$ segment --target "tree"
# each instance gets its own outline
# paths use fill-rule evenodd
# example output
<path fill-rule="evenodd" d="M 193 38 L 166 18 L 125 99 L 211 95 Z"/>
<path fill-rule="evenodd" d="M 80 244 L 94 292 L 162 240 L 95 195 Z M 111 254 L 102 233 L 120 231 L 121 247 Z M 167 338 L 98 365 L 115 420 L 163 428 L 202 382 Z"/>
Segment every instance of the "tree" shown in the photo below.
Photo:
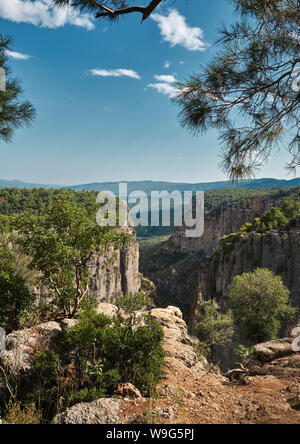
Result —
<path fill-rule="evenodd" d="M 206 352 L 214 346 L 225 346 L 230 342 L 234 332 L 234 324 L 232 314 L 231 312 L 225 313 L 221 313 L 219 304 L 214 300 L 204 300 L 202 294 L 200 294 L 197 303 L 195 311 L 195 316 L 192 328 L 193 333 L 197 336 L 201 343 L 202 349 Z"/>
<path fill-rule="evenodd" d="M 34 299 L 27 286 L 23 278 L 16 274 L 14 268 L 14 254 L 7 248 L 0 244 L 0 326 L 8 332 L 17 329 L 19 326 L 20 319 L 23 313 L 31 308 Z"/>
<path fill-rule="evenodd" d="M 294 170 L 300 163 L 299 103 L 300 99 L 300 91 L 295 82 L 296 67 L 300 60 L 300 42 L 299 37 L 300 5 L 299 0 L 233 0 L 239 19 L 230 27 L 222 27 L 220 41 L 222 49 L 200 73 L 191 77 L 187 83 L 179 85 L 180 92 L 174 100 L 179 104 L 180 109 L 179 116 L 182 124 L 195 133 L 203 132 L 210 128 L 218 129 L 222 146 L 223 156 L 222 166 L 232 180 L 243 177 L 253 176 L 255 171 L 269 158 L 271 151 L 282 143 L 291 156 L 287 168 Z"/>
<path fill-rule="evenodd" d="M 2 80 L 4 80 L 3 76 L 5 76 L 5 88 L 1 88 L 0 93 L 0 141 L 10 142 L 13 134 L 14 130 L 23 126 L 29 126 L 35 115 L 34 107 L 26 100 L 22 100 L 21 96 L 22 94 L 22 89 L 18 80 L 10 78 L 11 71 L 7 65 L 7 51 L 9 51 L 13 40 L 0 34 L 0 65 Z"/>
<path fill-rule="evenodd" d="M 54 306 L 58 309 L 58 314 L 68 317 L 74 317 L 82 302 L 88 294 L 88 263 L 92 255 L 104 253 L 109 246 L 118 246 L 131 239 L 131 235 L 127 232 L 120 230 L 116 227 L 105 226 L 101 227 L 96 224 L 96 208 L 88 210 L 72 202 L 66 192 L 56 197 L 52 208 L 42 221 L 33 221 L 28 213 L 16 218 L 15 225 L 20 233 L 20 242 L 26 254 L 31 258 L 30 267 L 42 273 L 43 281 L 51 291 Z"/>
<path fill-rule="evenodd" d="M 254 272 L 246 273 L 236 276 L 228 288 L 228 300 L 236 322 L 244 324 L 248 339 L 254 343 L 257 343 L 275 339 L 283 323 L 292 320 L 297 310 L 291 306 L 290 299 L 290 293 L 289 289 L 285 287 L 280 276 L 274 276 L 270 270 L 261 268 L 257 268 Z"/>
<path fill-rule="evenodd" d="M 119 16 L 139 12 L 142 16 L 142 22 L 148 18 L 152 13 L 164 0 L 143 0 L 146 6 L 139 6 L 136 1 L 130 0 L 107 0 L 103 2 L 95 0 L 53 0 L 54 4 L 58 6 L 72 6 L 80 9 L 81 10 L 86 10 L 95 13 L 96 18 L 105 18 L 111 20 L 116 20 Z"/>

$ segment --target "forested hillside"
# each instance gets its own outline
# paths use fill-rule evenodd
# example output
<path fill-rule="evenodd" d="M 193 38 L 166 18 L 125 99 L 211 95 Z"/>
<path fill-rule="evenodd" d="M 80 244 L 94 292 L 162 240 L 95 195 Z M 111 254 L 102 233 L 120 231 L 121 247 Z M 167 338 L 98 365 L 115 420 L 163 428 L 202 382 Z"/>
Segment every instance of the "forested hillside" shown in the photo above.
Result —
<path fill-rule="evenodd" d="M 22 188 L 5 188 L 0 190 L 0 229 L 5 231 L 9 229 L 11 216 L 27 212 L 33 217 L 43 217 L 50 209 L 56 196 L 62 193 L 66 193 L 71 200 L 87 209 L 96 202 L 97 191 L 76 191 L 69 189 Z M 299 195 L 299 187 L 285 188 L 266 191 L 267 190 L 233 188 L 213 190 L 205 192 L 205 208 L 206 214 L 217 208 L 225 202 L 235 202 L 241 199 L 249 199 L 270 194 L 278 197 L 282 196 L 282 201 L 286 198 L 297 200 L 297 195 Z M 163 236 L 173 234 L 174 228 L 172 223 L 173 217 L 173 208 L 171 208 L 171 227 L 136 227 L 137 236 L 141 238 L 150 238 L 156 236 Z M 150 212 L 149 214 L 149 226 L 150 224 Z"/>

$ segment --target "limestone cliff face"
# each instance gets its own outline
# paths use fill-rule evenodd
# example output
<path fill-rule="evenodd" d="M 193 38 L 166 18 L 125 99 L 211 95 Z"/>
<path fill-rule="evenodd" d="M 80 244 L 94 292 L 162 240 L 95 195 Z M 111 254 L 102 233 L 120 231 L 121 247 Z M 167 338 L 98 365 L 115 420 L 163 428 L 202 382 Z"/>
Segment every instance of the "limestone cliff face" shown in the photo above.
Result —
<path fill-rule="evenodd" d="M 185 227 L 176 231 L 169 241 L 170 245 L 175 245 L 180 251 L 188 253 L 204 250 L 209 255 L 214 249 L 219 247 L 221 237 L 227 234 L 237 232 L 241 226 L 253 219 L 260 216 L 274 205 L 274 199 L 269 195 L 266 196 L 246 199 L 236 202 L 224 202 L 221 206 L 205 217 L 205 222 L 204 233 L 201 237 L 195 238 L 189 238 L 185 237 Z"/>
<path fill-rule="evenodd" d="M 225 251 L 221 249 L 213 256 L 207 264 L 203 264 L 200 268 L 199 279 L 199 288 L 206 299 L 216 295 L 223 305 L 226 305 L 226 291 L 235 276 L 243 273 L 252 271 L 259 267 L 267 268 L 273 271 L 277 275 L 281 276 L 286 286 L 290 289 L 292 300 L 294 305 L 300 307 L 300 217 L 297 226 L 286 232 L 281 233 L 277 231 L 273 231 L 261 234 L 254 233 L 240 240 L 235 246 L 232 251 Z"/>
<path fill-rule="evenodd" d="M 119 296 L 127 294 L 134 294 L 140 289 L 141 281 L 139 270 L 139 247 L 136 241 L 126 243 L 119 249 L 110 247 L 104 255 L 96 255 L 92 257 L 88 265 L 89 273 L 89 294 L 94 297 L 100 302 L 107 302 L 114 303 Z"/>
<path fill-rule="evenodd" d="M 238 242 L 231 251 L 218 250 L 208 263 L 201 265 L 199 275 L 199 285 L 198 289 L 203 295 L 205 299 L 216 298 L 220 304 L 223 310 L 227 310 L 227 299 L 226 294 L 228 286 L 236 276 L 246 272 L 250 272 L 259 267 L 268 268 L 276 275 L 281 276 L 286 286 L 290 289 L 292 304 L 300 310 L 300 218 L 299 216 L 297 226 L 290 230 L 282 233 L 275 231 L 262 234 L 254 233 Z M 234 350 L 240 343 L 247 344 L 247 340 L 241 327 L 237 329 L 231 346 L 225 351 L 222 349 L 215 349 L 213 354 L 216 362 L 221 361 L 221 365 L 223 369 L 232 367 L 236 359 Z M 192 316 L 189 322 L 193 322 Z"/>

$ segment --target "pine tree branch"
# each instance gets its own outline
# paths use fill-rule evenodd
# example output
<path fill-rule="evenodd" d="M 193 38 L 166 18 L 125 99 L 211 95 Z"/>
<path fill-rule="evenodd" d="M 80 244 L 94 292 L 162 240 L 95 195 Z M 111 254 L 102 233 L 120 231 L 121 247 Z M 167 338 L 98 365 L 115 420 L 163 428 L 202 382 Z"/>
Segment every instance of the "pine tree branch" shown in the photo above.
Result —
<path fill-rule="evenodd" d="M 119 16 L 119 15 L 123 15 L 135 12 L 141 13 L 142 15 L 142 22 L 148 18 L 151 14 L 159 5 L 163 0 L 153 0 L 148 4 L 149 5 L 144 7 L 142 6 L 135 6 L 116 9 L 112 9 L 103 4 L 98 4 L 97 2 L 97 6 L 103 11 L 98 13 L 97 12 L 96 18 L 105 17 L 115 18 Z"/>

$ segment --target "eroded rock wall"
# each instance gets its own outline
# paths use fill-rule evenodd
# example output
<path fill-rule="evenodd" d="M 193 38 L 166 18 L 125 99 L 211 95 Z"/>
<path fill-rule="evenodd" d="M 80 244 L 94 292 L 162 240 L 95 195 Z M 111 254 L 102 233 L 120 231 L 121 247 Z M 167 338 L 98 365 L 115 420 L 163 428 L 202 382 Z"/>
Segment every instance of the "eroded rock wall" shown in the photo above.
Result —
<path fill-rule="evenodd" d="M 139 247 L 136 241 L 125 243 L 120 249 L 110 247 L 104 255 L 96 255 L 91 258 L 88 265 L 89 273 L 89 294 L 94 297 L 99 302 L 105 302 L 114 303 L 119 296 L 127 294 L 133 294 L 139 291 L 141 283 L 141 278 L 139 272 Z"/>

